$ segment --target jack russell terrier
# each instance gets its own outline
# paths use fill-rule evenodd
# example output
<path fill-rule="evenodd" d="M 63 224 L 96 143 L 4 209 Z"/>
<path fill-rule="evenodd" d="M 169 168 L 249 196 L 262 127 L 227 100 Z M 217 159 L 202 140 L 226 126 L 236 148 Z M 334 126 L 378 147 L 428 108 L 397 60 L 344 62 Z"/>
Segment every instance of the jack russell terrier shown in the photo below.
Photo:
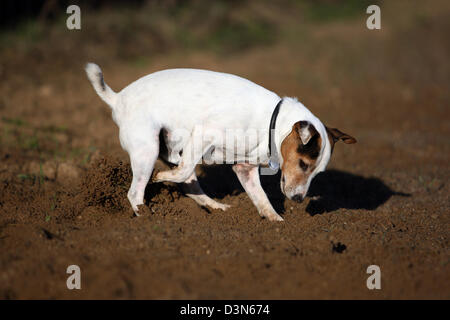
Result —
<path fill-rule="evenodd" d="M 88 77 L 98 95 L 111 107 L 113 119 L 120 129 L 120 144 L 129 154 L 133 176 L 128 198 L 134 211 L 138 215 L 138 206 L 144 203 L 144 192 L 158 157 L 173 165 L 175 169 L 160 172 L 154 177 L 155 182 L 169 181 L 182 184 L 187 195 L 201 205 L 224 210 L 230 206 L 219 203 L 207 196 L 200 187 L 195 172 L 195 167 L 208 153 L 210 162 L 222 164 L 225 155 L 228 163 L 233 163 L 233 170 L 261 216 L 272 221 L 283 221 L 282 217 L 274 210 L 260 183 L 258 168 L 262 166 L 261 173 L 272 174 L 281 168 L 281 192 L 290 199 L 301 202 L 305 197 L 312 179 L 327 167 L 335 142 L 341 140 L 347 144 L 355 143 L 356 139 L 336 129 L 327 127 L 302 104 L 294 98 L 287 97 L 281 98 L 276 94 L 246 79 L 230 74 L 194 69 L 171 69 L 152 73 L 132 83 L 116 94 L 104 81 L 101 69 L 96 64 L 88 63 L 85 68 Z"/>

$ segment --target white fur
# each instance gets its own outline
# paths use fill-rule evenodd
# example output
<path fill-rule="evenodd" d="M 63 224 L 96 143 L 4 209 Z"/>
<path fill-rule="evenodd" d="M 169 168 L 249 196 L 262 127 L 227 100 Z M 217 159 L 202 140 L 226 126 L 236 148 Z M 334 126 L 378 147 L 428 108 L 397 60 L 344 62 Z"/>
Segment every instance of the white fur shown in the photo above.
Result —
<path fill-rule="evenodd" d="M 228 129 L 239 129 L 244 138 L 256 130 L 258 136 L 256 140 L 251 141 L 245 152 L 235 153 L 235 158 L 238 163 L 246 161 L 254 165 L 235 165 L 234 170 L 261 215 L 272 220 L 283 220 L 272 207 L 260 185 L 258 176 L 256 178 L 258 164 L 267 164 L 269 125 L 273 110 L 280 99 L 278 95 L 248 80 L 234 75 L 195 69 L 173 69 L 156 72 L 146 76 L 132 83 L 118 93 L 113 92 L 103 81 L 101 70 L 97 65 L 90 63 L 86 66 L 87 74 L 97 93 L 112 108 L 113 118 L 120 129 L 120 144 L 129 153 L 133 172 L 133 180 L 128 196 L 134 211 L 138 213 L 138 205 L 143 203 L 144 192 L 159 153 L 159 134 L 162 129 L 167 133 L 165 140 L 169 153 L 166 160 L 178 165 L 176 169 L 156 174 L 156 181 L 166 181 L 195 183 L 194 187 L 197 196 L 190 196 L 197 202 L 226 210 L 226 208 L 203 194 L 194 174 L 194 168 L 206 151 L 213 149 L 217 158 L 229 151 L 234 152 L 234 145 L 224 145 L 222 140 L 217 140 L 217 132 L 223 132 Z M 324 142 L 317 163 L 317 168 L 310 177 L 307 186 L 299 186 L 301 193 L 305 195 L 311 179 L 319 172 L 324 170 L 330 158 L 330 144 L 323 124 L 305 107 L 294 98 L 284 98 L 276 124 L 275 138 L 276 152 L 280 155 L 281 143 L 297 121 L 306 120 L 311 122 L 320 134 Z M 195 144 L 195 137 L 199 130 L 212 131 L 205 143 Z M 180 129 L 190 133 L 177 140 L 174 137 L 176 131 Z M 279 163 L 284 160 L 279 155 Z M 190 157 L 186 154 L 195 155 Z"/>

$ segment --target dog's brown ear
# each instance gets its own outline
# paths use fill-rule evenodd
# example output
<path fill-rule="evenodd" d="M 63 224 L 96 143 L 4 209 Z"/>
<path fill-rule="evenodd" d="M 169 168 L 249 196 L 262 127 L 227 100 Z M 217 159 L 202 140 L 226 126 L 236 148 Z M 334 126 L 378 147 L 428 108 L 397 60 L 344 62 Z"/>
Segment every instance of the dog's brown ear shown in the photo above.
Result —
<path fill-rule="evenodd" d="M 293 130 L 297 131 L 298 134 L 303 145 L 307 145 L 310 140 L 313 137 L 318 133 L 314 126 L 309 122 L 307 121 L 298 121 L 300 122 L 296 122 L 293 126 Z"/>
<path fill-rule="evenodd" d="M 334 143 L 340 140 L 347 144 L 353 144 L 357 142 L 357 140 L 353 137 L 347 134 L 342 132 L 339 130 L 335 128 L 332 128 L 326 127 L 327 132 L 330 139 L 330 142 Z"/>

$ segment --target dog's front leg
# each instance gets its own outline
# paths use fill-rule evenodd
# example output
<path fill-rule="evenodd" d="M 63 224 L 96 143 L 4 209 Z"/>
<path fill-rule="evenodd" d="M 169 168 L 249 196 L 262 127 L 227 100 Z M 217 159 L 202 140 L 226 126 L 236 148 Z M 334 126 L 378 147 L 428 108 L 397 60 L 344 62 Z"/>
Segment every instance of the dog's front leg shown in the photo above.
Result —
<path fill-rule="evenodd" d="M 232 167 L 244 189 L 256 207 L 258 211 L 261 216 L 270 220 L 271 221 L 283 221 L 283 218 L 276 213 L 271 204 L 261 185 L 258 170 L 258 166 L 247 164 L 237 164 Z"/>

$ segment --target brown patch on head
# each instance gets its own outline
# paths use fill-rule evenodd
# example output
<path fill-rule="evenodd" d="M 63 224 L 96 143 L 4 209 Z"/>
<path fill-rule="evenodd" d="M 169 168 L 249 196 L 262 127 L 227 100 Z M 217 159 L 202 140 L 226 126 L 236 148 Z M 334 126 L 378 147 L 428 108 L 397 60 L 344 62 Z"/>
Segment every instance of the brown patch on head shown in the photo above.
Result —
<path fill-rule="evenodd" d="M 284 183 L 286 187 L 293 187 L 300 184 L 304 184 L 307 180 L 310 173 L 314 170 L 318 156 L 319 156 L 322 142 L 321 136 L 313 125 L 306 121 L 299 121 L 293 125 L 292 129 L 288 136 L 283 141 L 281 145 L 281 154 L 283 159 L 282 170 L 283 176 L 282 181 L 282 188 Z M 307 144 L 303 143 L 304 140 Z"/>
<path fill-rule="evenodd" d="M 312 161 L 317 159 L 319 155 L 321 148 L 321 139 L 320 135 L 316 129 L 313 125 L 306 121 L 301 121 L 293 125 L 297 132 L 305 129 L 309 131 L 310 138 L 306 144 L 300 143 L 297 149 L 298 153 Z"/>
<path fill-rule="evenodd" d="M 335 143 L 340 140 L 347 144 L 353 144 L 357 142 L 357 140 L 353 137 L 347 134 L 340 131 L 339 129 L 326 127 L 326 129 L 331 146 L 331 151 L 333 151 Z"/>

